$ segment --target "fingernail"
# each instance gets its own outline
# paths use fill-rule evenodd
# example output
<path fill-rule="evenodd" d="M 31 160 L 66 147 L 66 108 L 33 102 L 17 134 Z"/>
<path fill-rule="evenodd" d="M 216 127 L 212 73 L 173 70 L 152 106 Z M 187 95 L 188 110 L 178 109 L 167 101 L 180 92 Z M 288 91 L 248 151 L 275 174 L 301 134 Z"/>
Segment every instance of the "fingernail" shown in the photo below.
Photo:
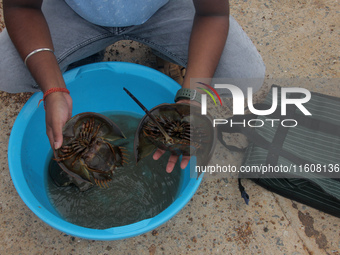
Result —
<path fill-rule="evenodd" d="M 55 149 L 59 149 L 59 147 L 60 147 L 58 142 L 54 142 L 54 147 Z"/>

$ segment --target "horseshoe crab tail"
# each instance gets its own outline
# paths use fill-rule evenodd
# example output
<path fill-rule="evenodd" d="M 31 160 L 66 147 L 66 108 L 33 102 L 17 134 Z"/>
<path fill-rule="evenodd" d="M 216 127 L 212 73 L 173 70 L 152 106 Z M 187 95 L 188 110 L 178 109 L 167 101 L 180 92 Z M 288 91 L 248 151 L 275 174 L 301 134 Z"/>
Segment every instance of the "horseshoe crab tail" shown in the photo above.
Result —
<path fill-rule="evenodd" d="M 142 108 L 152 121 L 156 124 L 160 131 L 164 136 L 166 140 L 166 143 L 173 143 L 173 139 L 169 136 L 160 124 L 156 119 L 142 103 L 124 87 L 125 88 L 123 88 L 126 93 Z"/>

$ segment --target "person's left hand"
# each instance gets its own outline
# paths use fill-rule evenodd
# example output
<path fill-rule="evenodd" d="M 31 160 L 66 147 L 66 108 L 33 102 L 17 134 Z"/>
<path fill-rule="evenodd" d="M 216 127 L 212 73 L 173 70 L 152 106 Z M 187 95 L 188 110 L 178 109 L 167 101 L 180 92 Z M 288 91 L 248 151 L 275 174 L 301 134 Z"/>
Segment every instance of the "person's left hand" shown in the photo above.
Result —
<path fill-rule="evenodd" d="M 178 161 L 179 156 L 174 155 L 170 155 L 167 166 L 166 167 L 166 172 L 171 173 L 173 170 L 177 161 Z M 180 165 L 181 169 L 185 169 L 187 166 L 190 160 L 190 156 L 182 156 L 182 160 Z M 158 149 L 157 149 L 153 156 L 154 161 L 155 160 L 158 160 L 165 152 L 164 150 Z M 187 100 L 180 100 L 176 103 L 192 104 L 198 106 L 200 106 L 201 105 L 197 102 L 186 99 Z"/>

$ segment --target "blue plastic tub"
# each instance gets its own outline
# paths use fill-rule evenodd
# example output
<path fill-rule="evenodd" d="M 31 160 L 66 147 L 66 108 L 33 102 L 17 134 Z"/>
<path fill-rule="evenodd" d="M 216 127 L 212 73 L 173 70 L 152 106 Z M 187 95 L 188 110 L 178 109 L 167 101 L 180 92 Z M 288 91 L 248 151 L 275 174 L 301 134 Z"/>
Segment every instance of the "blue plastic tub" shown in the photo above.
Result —
<path fill-rule="evenodd" d="M 32 211 L 42 220 L 51 226 L 67 234 L 83 238 L 98 240 L 112 240 L 128 238 L 153 230 L 173 217 L 184 207 L 194 194 L 202 179 L 190 178 L 190 166 L 182 172 L 180 188 L 176 199 L 168 208 L 156 216 L 133 224 L 101 230 L 86 228 L 69 223 L 61 218 L 50 203 L 46 193 L 46 183 L 47 165 L 51 155 L 51 151 L 45 128 L 45 114 L 42 104 L 37 107 L 39 101 L 42 97 L 42 92 L 33 95 L 23 108 L 17 118 L 12 130 L 9 143 L 8 156 L 10 173 L 15 187 L 21 198 Z M 141 99 L 148 109 L 165 102 L 172 103 L 175 93 L 181 86 L 165 75 L 153 69 L 136 64 L 116 62 L 103 62 L 80 67 L 65 73 L 64 78 L 73 99 L 73 114 L 90 111 L 94 112 L 119 111 L 145 115 L 138 105 L 132 102 L 130 97 L 123 90 L 123 86 L 134 93 L 136 97 Z M 191 162 L 191 167 L 194 167 L 194 162 Z"/>

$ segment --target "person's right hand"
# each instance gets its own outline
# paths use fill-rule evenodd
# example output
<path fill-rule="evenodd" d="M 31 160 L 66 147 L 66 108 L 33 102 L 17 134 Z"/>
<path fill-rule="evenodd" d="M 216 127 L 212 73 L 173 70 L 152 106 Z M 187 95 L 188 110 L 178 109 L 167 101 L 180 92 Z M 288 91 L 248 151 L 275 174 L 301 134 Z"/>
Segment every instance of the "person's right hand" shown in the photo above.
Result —
<path fill-rule="evenodd" d="M 63 140 L 62 129 L 65 124 L 72 116 L 72 99 L 69 94 L 62 92 L 56 92 L 47 96 L 45 100 L 46 132 L 50 142 L 52 149 L 58 149 L 61 147 Z"/>

